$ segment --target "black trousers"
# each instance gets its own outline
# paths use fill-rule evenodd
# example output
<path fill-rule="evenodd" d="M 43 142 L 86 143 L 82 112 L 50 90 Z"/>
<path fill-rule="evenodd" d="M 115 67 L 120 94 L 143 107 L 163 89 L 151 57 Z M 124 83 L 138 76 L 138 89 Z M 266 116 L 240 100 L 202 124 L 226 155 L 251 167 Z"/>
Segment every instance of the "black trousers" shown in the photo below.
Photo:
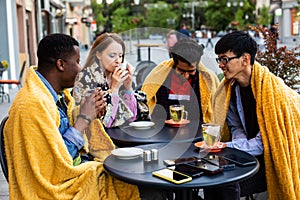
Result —
<path fill-rule="evenodd" d="M 240 187 L 238 183 L 233 183 L 227 185 L 216 187 L 206 188 L 202 191 L 204 191 L 204 199 L 207 200 L 239 200 L 240 198 Z"/>

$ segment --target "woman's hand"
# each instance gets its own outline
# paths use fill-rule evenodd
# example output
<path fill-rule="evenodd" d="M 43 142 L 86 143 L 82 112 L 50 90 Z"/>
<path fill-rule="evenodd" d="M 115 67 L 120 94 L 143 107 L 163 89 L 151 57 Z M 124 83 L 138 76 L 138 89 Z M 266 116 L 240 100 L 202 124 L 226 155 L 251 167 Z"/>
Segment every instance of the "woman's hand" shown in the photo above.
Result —
<path fill-rule="evenodd" d="M 118 93 L 120 88 L 124 82 L 124 81 L 128 79 L 131 75 L 128 69 L 123 69 L 119 66 L 117 67 L 116 67 L 112 75 L 111 86 L 112 93 Z M 128 81 L 127 84 L 126 82 L 127 86 L 128 86 Z M 130 79 L 131 81 L 131 78 Z"/>

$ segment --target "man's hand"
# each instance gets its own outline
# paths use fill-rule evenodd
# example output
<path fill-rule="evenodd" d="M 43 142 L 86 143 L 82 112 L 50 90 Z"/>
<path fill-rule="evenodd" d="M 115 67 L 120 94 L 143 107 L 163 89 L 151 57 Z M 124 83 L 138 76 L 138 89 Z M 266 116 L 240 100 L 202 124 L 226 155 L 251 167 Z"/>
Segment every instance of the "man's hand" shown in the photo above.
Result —
<path fill-rule="evenodd" d="M 79 114 L 75 123 L 74 126 L 77 130 L 81 132 L 82 131 L 88 126 L 91 121 L 97 117 L 101 116 L 105 113 L 106 107 L 106 100 L 104 97 L 105 91 L 101 91 L 101 88 L 96 88 L 89 96 L 85 97 L 81 100 L 80 109 L 80 114 Z"/>

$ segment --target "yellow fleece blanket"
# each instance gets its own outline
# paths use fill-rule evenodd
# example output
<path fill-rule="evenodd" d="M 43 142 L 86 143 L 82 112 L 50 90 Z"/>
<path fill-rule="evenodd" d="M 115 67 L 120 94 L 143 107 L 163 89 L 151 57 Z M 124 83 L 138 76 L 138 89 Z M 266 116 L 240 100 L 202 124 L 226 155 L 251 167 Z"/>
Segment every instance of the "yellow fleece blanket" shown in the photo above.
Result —
<path fill-rule="evenodd" d="M 133 185 L 127 184 L 112 177 L 105 172 L 102 163 L 93 161 L 74 166 L 72 158 L 69 154 L 60 133 L 58 129 L 60 119 L 57 107 L 51 94 L 41 81 L 32 68 L 31 68 L 24 86 L 17 95 L 9 111 L 9 118 L 5 126 L 4 133 L 9 176 L 9 189 L 10 199 L 57 199 L 62 200 L 66 199 L 91 200 L 139 199 L 139 195 L 137 187 Z M 69 99 L 68 104 L 70 107 L 73 101 Z M 70 109 L 68 115 L 72 116 Z M 106 141 L 109 147 L 110 141 Z"/>
<path fill-rule="evenodd" d="M 300 155 L 300 95 L 285 85 L 282 80 L 273 75 L 266 67 L 262 66 L 256 62 L 253 66 L 251 80 L 251 87 L 256 101 L 258 122 L 262 137 L 264 149 L 264 155 L 266 170 L 268 193 L 270 200 L 300 200 L 300 160 L 298 156 Z M 215 122 L 223 126 L 222 141 L 228 141 L 230 137 L 226 127 L 225 122 L 229 104 L 232 81 L 223 80 L 217 90 L 215 96 L 213 103 L 214 117 Z"/>
<path fill-rule="evenodd" d="M 202 63 L 199 63 L 198 67 L 199 75 L 199 80 L 201 99 L 201 107 L 203 115 L 203 120 L 205 123 L 211 121 L 212 113 L 211 103 L 211 99 L 217 88 L 219 81 L 216 75 L 208 69 L 204 67 Z M 168 60 L 163 62 L 153 69 L 149 75 L 148 75 L 143 84 L 142 89 L 147 95 L 147 100 L 150 112 L 152 113 L 157 101 L 156 94 L 159 89 L 165 81 L 167 77 L 172 69 L 174 62 L 172 58 Z"/>

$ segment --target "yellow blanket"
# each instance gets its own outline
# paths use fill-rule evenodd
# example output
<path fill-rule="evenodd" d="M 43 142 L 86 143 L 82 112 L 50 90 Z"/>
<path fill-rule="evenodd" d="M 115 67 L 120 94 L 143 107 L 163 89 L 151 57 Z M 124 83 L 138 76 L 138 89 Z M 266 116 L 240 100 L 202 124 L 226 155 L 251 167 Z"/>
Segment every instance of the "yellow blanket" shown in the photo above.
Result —
<path fill-rule="evenodd" d="M 170 72 L 174 64 L 173 58 L 169 60 L 163 62 L 153 69 L 149 75 L 148 75 L 143 84 L 142 89 L 147 95 L 147 100 L 150 112 L 152 113 L 157 101 L 156 98 L 156 94 L 159 89 L 166 79 Z M 213 94 L 214 94 L 219 83 L 217 76 L 212 72 L 207 69 L 200 63 L 198 66 L 199 74 L 200 91 L 201 97 L 201 106 L 203 117 L 204 122 L 210 122 L 212 116 L 211 99 Z"/>
<path fill-rule="evenodd" d="M 139 195 L 137 187 L 120 181 L 108 175 L 104 170 L 102 163 L 93 161 L 78 165 L 73 167 L 73 161 L 58 130 L 59 122 L 59 114 L 56 104 L 48 90 L 40 80 L 32 68 L 31 68 L 24 86 L 17 95 L 13 103 L 9 112 L 9 118 L 5 126 L 4 132 L 5 140 L 5 148 L 7 156 L 9 179 L 9 187 L 10 199 L 60 199 L 58 200 L 68 199 L 89 200 L 104 199 L 108 200 L 115 199 L 139 199 Z M 73 103 L 69 98 L 69 106 Z M 72 115 L 69 109 L 69 117 Z"/>
<path fill-rule="evenodd" d="M 298 156 L 300 155 L 300 95 L 286 86 L 283 81 L 269 72 L 268 68 L 264 67 L 255 62 L 252 72 L 251 81 L 251 86 L 256 102 L 256 109 L 260 131 L 261 131 L 264 148 L 264 156 L 266 167 L 266 172 L 269 200 L 300 200 L 300 160 Z M 228 109 L 231 89 L 230 88 L 232 81 L 223 80 L 216 92 L 214 102 L 213 100 L 214 121 L 220 125 L 224 125 L 222 135 L 222 140 L 228 141 L 230 137 L 225 125 L 225 121 Z"/>

